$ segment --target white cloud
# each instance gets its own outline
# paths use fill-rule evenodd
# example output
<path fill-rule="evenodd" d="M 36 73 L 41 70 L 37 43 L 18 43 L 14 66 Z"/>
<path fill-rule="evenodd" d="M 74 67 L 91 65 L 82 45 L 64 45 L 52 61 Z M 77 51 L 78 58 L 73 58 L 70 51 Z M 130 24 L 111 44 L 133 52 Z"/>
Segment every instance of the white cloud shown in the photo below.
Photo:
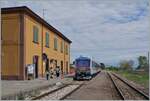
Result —
<path fill-rule="evenodd" d="M 15 6 L 19 6 L 24 5 L 28 6 L 35 12 L 42 16 L 42 9 L 46 9 L 45 14 L 45 18 L 48 22 L 59 30 L 63 33 L 73 41 L 71 48 L 71 54 L 72 59 L 80 55 L 86 55 L 91 56 L 100 61 L 108 63 L 118 62 L 122 59 L 135 59 L 139 55 L 145 55 L 147 51 L 150 51 L 148 46 L 150 41 L 148 38 L 150 25 L 149 20 L 150 15 L 149 8 L 150 8 L 148 0 L 82 0 L 78 1 L 68 0 L 64 1 L 58 0 L 40 0 L 36 1 L 26 0 L 1 0 L 1 7 Z"/>

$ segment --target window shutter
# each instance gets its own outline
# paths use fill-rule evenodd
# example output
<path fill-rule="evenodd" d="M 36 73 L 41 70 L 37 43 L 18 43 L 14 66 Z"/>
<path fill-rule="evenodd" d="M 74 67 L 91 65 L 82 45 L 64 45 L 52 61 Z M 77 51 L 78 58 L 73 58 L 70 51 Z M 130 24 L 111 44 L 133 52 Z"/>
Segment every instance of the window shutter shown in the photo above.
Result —
<path fill-rule="evenodd" d="M 46 32 L 46 46 L 49 46 L 49 34 L 50 33 Z"/>
<path fill-rule="evenodd" d="M 33 40 L 34 42 L 38 42 L 38 28 L 35 26 L 33 26 Z"/>
<path fill-rule="evenodd" d="M 38 28 L 36 26 L 36 42 L 38 42 Z"/>
<path fill-rule="evenodd" d="M 54 49 L 57 50 L 57 38 L 54 38 Z"/>

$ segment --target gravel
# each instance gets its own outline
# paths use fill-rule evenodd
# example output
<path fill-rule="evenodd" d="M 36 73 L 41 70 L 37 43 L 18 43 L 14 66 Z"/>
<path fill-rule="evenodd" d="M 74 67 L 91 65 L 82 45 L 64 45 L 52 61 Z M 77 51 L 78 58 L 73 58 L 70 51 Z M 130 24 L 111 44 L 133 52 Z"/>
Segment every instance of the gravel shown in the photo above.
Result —
<path fill-rule="evenodd" d="M 74 92 L 69 96 L 65 99 L 68 100 L 121 100 L 120 96 L 118 96 L 118 94 L 112 82 L 109 77 L 105 71 L 101 71 L 103 72 L 99 73 L 96 77 L 89 81 L 84 84 L 86 85 L 84 85 L 79 89 Z"/>
<path fill-rule="evenodd" d="M 62 98 L 63 97 L 68 94 L 79 86 L 80 85 L 70 85 L 68 86 L 53 93 L 41 98 L 41 99 L 38 100 L 58 100 Z"/>
<path fill-rule="evenodd" d="M 144 100 L 145 98 L 140 94 L 136 91 L 130 87 L 122 81 L 114 76 L 113 74 L 112 76 L 118 87 L 120 89 L 124 96 L 126 100 Z"/>

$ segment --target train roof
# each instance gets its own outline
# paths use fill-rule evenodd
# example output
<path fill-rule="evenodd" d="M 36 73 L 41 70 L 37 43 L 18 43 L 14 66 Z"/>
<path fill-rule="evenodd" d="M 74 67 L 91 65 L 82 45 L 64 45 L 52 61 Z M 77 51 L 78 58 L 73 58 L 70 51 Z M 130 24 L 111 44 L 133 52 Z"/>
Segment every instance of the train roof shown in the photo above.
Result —
<path fill-rule="evenodd" d="M 88 57 L 81 56 L 75 59 L 76 60 L 92 60 L 94 62 L 99 64 L 100 63 L 94 60 L 92 59 L 94 58 Z"/>
<path fill-rule="evenodd" d="M 81 56 L 75 60 L 82 60 L 89 59 L 90 61 L 90 58 Z"/>

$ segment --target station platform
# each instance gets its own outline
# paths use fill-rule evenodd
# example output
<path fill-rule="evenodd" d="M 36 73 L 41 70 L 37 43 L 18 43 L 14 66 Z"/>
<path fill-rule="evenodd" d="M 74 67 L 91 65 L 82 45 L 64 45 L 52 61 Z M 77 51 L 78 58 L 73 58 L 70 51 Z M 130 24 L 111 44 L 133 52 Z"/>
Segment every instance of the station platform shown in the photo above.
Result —
<path fill-rule="evenodd" d="M 67 78 L 56 78 L 48 80 L 47 80 L 44 78 L 40 78 L 32 80 L 25 80 L 21 81 L 13 80 L 1 80 L 1 96 L 2 98 L 9 97 L 16 95 L 20 93 L 24 93 L 32 91 L 39 89 L 41 89 L 52 86 L 56 84 L 58 82 L 64 83 L 64 84 L 72 82 L 72 79 L 70 78 L 65 77 Z"/>

